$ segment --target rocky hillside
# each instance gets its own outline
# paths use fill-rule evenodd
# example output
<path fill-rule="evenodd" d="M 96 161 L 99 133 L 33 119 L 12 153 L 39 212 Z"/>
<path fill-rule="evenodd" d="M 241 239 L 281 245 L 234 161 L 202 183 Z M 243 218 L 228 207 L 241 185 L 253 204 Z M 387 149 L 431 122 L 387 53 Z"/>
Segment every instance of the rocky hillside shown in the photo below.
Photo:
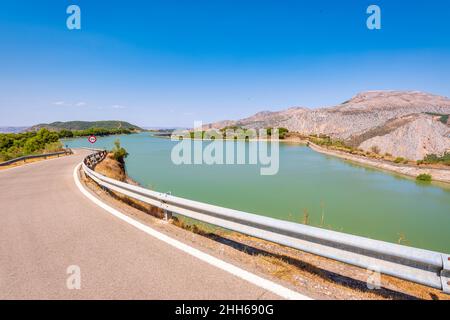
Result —
<path fill-rule="evenodd" d="M 441 122 L 435 120 L 431 117 L 423 115 L 415 115 L 412 120 L 408 122 L 387 134 L 380 136 L 375 136 L 366 140 L 360 144 L 360 148 L 367 150 L 377 146 L 382 154 L 388 153 L 410 159 L 418 160 L 422 159 L 429 154 L 441 154 L 450 148 L 449 127 Z"/>
<path fill-rule="evenodd" d="M 309 109 L 301 107 L 293 107 L 288 109 L 280 111 L 273 112 L 269 111 L 263 111 L 256 114 L 250 117 L 236 121 L 230 120 L 226 120 L 206 125 L 205 128 L 211 128 L 220 129 L 225 127 L 238 125 L 238 126 L 255 128 L 278 127 L 283 127 L 288 120 L 293 116 L 299 114 L 309 111 Z"/>
<path fill-rule="evenodd" d="M 219 128 L 234 125 L 250 128 L 284 127 L 290 130 L 304 134 L 324 134 L 344 141 L 348 144 L 367 150 L 375 145 L 381 150 L 392 154 L 414 160 L 422 159 L 428 153 L 442 154 L 450 148 L 449 143 L 450 128 L 448 124 L 450 111 L 450 98 L 414 91 L 369 91 L 357 95 L 351 99 L 337 106 L 316 109 L 294 108 L 276 112 L 261 112 L 245 119 L 234 121 L 224 121 L 207 125 L 207 127 Z"/>

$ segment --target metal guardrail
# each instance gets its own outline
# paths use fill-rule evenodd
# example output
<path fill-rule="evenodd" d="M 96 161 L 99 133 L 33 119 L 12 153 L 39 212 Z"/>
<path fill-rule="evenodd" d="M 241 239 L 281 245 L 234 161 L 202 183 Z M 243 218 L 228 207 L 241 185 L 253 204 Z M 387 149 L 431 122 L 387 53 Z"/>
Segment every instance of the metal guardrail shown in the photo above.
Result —
<path fill-rule="evenodd" d="M 46 158 L 52 156 L 57 156 L 65 154 L 71 154 L 73 150 L 69 149 L 65 149 L 64 151 L 52 153 L 37 155 L 32 155 L 24 156 L 6 161 L 0 163 L 0 166 L 5 166 L 13 164 L 20 161 L 25 161 L 31 159 L 42 158 Z"/>
<path fill-rule="evenodd" d="M 349 264 L 439 289 L 446 293 L 450 293 L 450 255 L 438 252 L 415 248 L 333 231 L 272 218 L 207 204 L 182 198 L 132 185 L 109 178 L 95 172 L 92 168 L 106 156 L 106 150 L 87 156 L 82 165 L 84 172 L 98 184 L 108 189 L 122 194 L 164 210 L 168 219 L 173 213 L 258 238 Z"/>
<path fill-rule="evenodd" d="M 86 157 L 83 162 L 84 165 L 89 167 L 92 168 L 97 164 L 102 161 L 104 160 L 107 155 L 108 152 L 106 150 L 87 148 L 82 148 L 84 149 L 94 151 L 96 151 L 96 153 L 91 154 Z"/>

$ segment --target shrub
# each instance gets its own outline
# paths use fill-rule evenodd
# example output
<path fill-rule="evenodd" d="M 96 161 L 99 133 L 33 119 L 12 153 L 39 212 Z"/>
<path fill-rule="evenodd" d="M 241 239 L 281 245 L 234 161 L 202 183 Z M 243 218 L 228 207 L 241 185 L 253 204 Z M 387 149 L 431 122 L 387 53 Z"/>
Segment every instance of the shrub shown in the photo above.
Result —
<path fill-rule="evenodd" d="M 376 154 L 379 154 L 380 153 L 380 149 L 379 147 L 375 145 L 376 146 L 372 146 L 371 149 L 371 151 Z"/>
<path fill-rule="evenodd" d="M 440 164 L 450 165 L 450 152 L 446 152 L 444 155 L 440 156 L 440 157 L 435 154 L 430 154 L 425 157 L 423 161 L 423 163 L 428 164 L 437 164 L 442 163 Z"/>
<path fill-rule="evenodd" d="M 320 137 L 316 137 L 315 135 L 310 135 L 309 138 L 310 141 L 320 146 L 329 147 L 334 147 L 340 149 L 344 149 L 349 152 L 353 149 L 351 147 L 347 145 L 344 141 L 339 140 L 335 140 L 331 138 L 328 136 L 321 135 Z"/>
<path fill-rule="evenodd" d="M 128 156 L 128 152 L 122 147 L 121 146 L 120 141 L 118 138 L 114 143 L 115 146 L 114 147 L 112 150 L 113 155 L 114 159 L 118 161 L 123 164 L 124 163 L 124 159 Z"/>
<path fill-rule="evenodd" d="M 51 150 L 59 148 L 59 138 L 58 134 L 43 128 L 36 132 L 27 132 L 15 134 L 0 134 L 0 153 L 2 160 L 7 160 L 26 155 L 45 152 L 49 149 Z"/>
<path fill-rule="evenodd" d="M 279 139 L 285 139 L 286 136 L 289 131 L 288 129 L 281 127 L 279 129 L 278 127 Z M 272 135 L 272 128 L 268 128 L 266 129 L 267 131 L 267 135 L 270 136 Z"/>
<path fill-rule="evenodd" d="M 397 157 L 394 161 L 394 163 L 401 163 L 405 161 L 406 160 L 402 157 Z"/>
<path fill-rule="evenodd" d="M 58 134 L 60 138 L 72 138 L 74 137 L 74 133 L 71 131 L 64 129 L 60 131 L 59 130 Z"/>
<path fill-rule="evenodd" d="M 287 134 L 290 131 L 286 128 L 280 127 L 279 130 L 279 138 L 281 139 L 285 139 Z"/>
<path fill-rule="evenodd" d="M 435 154 L 430 154 L 428 155 L 424 158 L 424 162 L 429 163 L 435 163 L 439 161 L 439 157 Z"/>
<path fill-rule="evenodd" d="M 432 176 L 428 174 L 421 174 L 416 177 L 417 182 L 418 181 L 423 181 L 428 182 L 432 181 Z"/>
<path fill-rule="evenodd" d="M 51 143 L 50 143 L 46 145 L 44 149 L 44 153 L 50 153 L 57 152 L 62 150 L 62 145 L 60 141 L 55 142 Z"/>

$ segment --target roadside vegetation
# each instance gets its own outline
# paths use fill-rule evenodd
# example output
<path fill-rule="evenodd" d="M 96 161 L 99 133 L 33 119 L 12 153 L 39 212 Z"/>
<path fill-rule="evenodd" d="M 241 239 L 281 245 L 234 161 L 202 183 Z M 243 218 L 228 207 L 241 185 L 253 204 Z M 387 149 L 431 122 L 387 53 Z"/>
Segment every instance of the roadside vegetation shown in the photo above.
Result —
<path fill-rule="evenodd" d="M 129 129 L 117 129 L 93 128 L 82 130 L 70 130 L 64 129 L 57 131 L 49 130 L 45 128 L 38 129 L 40 130 L 20 133 L 14 133 L 0 134 L 0 162 L 28 155 L 48 153 L 56 152 L 62 150 L 62 145 L 59 139 L 70 138 L 74 138 L 94 135 L 97 136 L 102 136 L 124 134 L 131 134 L 137 132 Z M 118 154 L 122 152 L 119 148 Z M 125 152 L 121 157 L 125 157 Z"/>
<path fill-rule="evenodd" d="M 5 161 L 27 155 L 56 152 L 62 150 L 62 146 L 60 142 L 58 133 L 50 131 L 46 129 L 40 129 L 39 131 L 35 132 L 16 133 L 6 134 L 0 134 L 0 161 Z"/>

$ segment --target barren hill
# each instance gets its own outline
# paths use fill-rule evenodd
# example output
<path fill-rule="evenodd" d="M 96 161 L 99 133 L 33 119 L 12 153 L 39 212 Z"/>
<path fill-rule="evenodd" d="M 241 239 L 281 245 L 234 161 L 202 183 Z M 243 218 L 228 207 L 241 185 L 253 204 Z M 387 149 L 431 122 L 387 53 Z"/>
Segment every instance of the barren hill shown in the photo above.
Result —
<path fill-rule="evenodd" d="M 400 156 L 414 160 L 422 159 L 429 152 L 441 154 L 450 148 L 450 128 L 448 124 L 450 112 L 450 98 L 416 91 L 367 91 L 359 94 L 347 101 L 337 106 L 316 109 L 298 108 L 292 108 L 275 112 L 261 112 L 241 120 L 216 122 L 205 127 L 218 128 L 233 125 L 252 128 L 284 127 L 292 131 L 307 134 L 324 134 L 342 140 L 356 147 L 368 149 L 376 144 L 379 148 L 396 156 Z M 388 144 L 401 147 L 399 148 L 389 147 Z"/>

